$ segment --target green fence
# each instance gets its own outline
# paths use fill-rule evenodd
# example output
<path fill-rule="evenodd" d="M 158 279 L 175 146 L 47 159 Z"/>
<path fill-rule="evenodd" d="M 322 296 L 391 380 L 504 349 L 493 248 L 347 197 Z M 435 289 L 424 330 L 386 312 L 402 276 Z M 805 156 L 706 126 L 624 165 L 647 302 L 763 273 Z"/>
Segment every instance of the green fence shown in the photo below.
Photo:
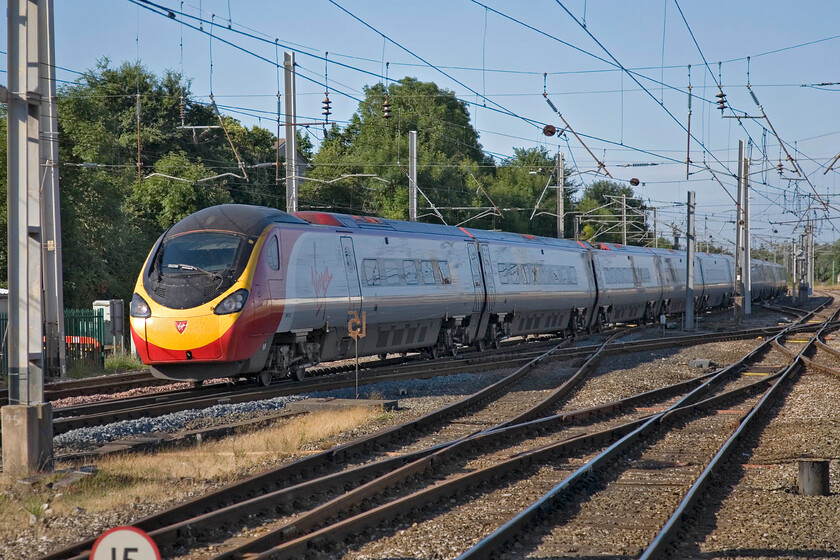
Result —
<path fill-rule="evenodd" d="M 104 368 L 104 339 L 105 335 L 104 314 L 103 309 L 66 309 L 64 313 L 66 363 L 68 370 L 78 366 Z M 8 375 L 8 314 L 0 313 L 0 367 L 0 371 L 4 375 Z"/>

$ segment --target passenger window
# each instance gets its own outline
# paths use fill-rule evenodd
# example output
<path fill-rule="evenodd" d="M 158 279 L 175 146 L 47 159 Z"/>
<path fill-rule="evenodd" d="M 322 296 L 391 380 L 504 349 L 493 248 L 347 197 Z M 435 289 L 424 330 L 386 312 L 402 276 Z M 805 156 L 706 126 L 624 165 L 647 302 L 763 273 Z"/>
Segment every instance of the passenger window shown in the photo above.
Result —
<path fill-rule="evenodd" d="M 404 271 L 405 275 L 406 283 L 410 285 L 416 285 L 418 282 L 417 269 L 415 261 L 411 260 L 404 260 L 403 263 Z"/>
<path fill-rule="evenodd" d="M 439 261 L 439 266 L 441 278 L 443 284 L 451 284 L 451 275 L 449 266 L 447 261 Z"/>
<path fill-rule="evenodd" d="M 365 276 L 367 284 L 372 286 L 376 285 L 380 285 L 381 282 L 380 277 L 378 261 L 375 259 L 364 259 L 363 264 L 365 272 Z"/>
<path fill-rule="evenodd" d="M 573 267 L 567 267 L 567 283 L 571 285 L 577 285 L 578 283 L 577 273 L 577 269 Z"/>
<path fill-rule="evenodd" d="M 507 264 L 503 263 L 498 263 L 497 266 L 501 284 L 508 284 L 507 268 Z"/>
<path fill-rule="evenodd" d="M 392 259 L 387 259 L 383 262 L 385 277 L 385 284 L 392 286 L 401 284 L 399 270 L 399 261 Z"/>
<path fill-rule="evenodd" d="M 271 269 L 276 271 L 280 269 L 279 248 L 277 237 L 272 235 L 267 247 L 266 254 L 266 259 L 268 264 Z"/>
<path fill-rule="evenodd" d="M 435 278 L 433 270 L 431 261 L 421 261 L 421 271 L 424 284 L 430 285 L 435 284 Z"/>
<path fill-rule="evenodd" d="M 519 273 L 519 267 L 515 264 L 508 264 L 508 276 L 510 280 L 510 283 L 515 284 L 520 284 Z"/>

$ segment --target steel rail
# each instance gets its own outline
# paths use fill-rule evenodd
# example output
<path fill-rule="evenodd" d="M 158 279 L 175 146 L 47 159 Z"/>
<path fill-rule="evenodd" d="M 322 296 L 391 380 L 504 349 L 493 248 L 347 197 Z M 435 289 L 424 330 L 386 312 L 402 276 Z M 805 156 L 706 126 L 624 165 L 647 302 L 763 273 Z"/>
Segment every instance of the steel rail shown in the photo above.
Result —
<path fill-rule="evenodd" d="M 399 438 L 425 430 L 443 421 L 492 399 L 525 376 L 529 370 L 546 360 L 570 341 L 566 340 L 556 345 L 541 355 L 530 360 L 508 376 L 475 393 L 419 418 L 316 454 L 227 486 L 217 491 L 192 500 L 163 512 L 142 518 L 132 525 L 145 531 L 150 532 L 178 521 L 202 515 L 225 506 L 282 488 L 290 484 L 298 484 L 317 477 L 325 471 L 341 465 L 363 454 L 381 447 Z M 44 556 L 40 560 L 54 560 L 66 558 L 87 558 L 95 539 L 88 539 Z M 388 468 L 395 468 L 393 463 Z"/>
<path fill-rule="evenodd" d="M 387 490 L 459 456 L 491 447 L 493 440 L 505 440 L 522 438 L 561 429 L 574 419 L 586 418 L 631 407 L 643 400 L 665 395 L 703 383 L 704 379 L 716 376 L 715 372 L 681 383 L 592 408 L 548 417 L 521 424 L 486 431 L 419 459 L 385 476 L 292 520 L 288 523 L 250 542 L 216 556 L 212 560 L 229 560 L 246 557 L 256 560 L 298 557 L 311 549 L 334 544 L 386 521 L 485 484 L 505 480 L 513 473 L 595 445 L 606 445 L 627 434 L 647 422 L 650 416 L 630 421 L 618 426 L 573 437 L 557 443 L 523 452 L 495 465 L 461 475 L 371 509 L 348 519 L 327 523 L 341 512 L 360 505 Z M 713 406 L 719 402 L 766 385 L 773 376 L 768 377 L 689 406 L 689 409 Z"/>
<path fill-rule="evenodd" d="M 457 560 L 472 560 L 493 558 L 495 554 L 525 528 L 554 508 L 557 501 L 578 485 L 583 482 L 596 470 L 604 467 L 633 444 L 666 420 L 675 416 L 677 410 L 697 402 L 715 380 L 723 375 L 731 368 L 725 368 L 665 411 L 654 415 L 648 420 L 605 450 L 592 460 L 578 469 L 531 505 L 457 558 Z M 772 339 L 765 342 L 758 348 L 752 351 L 748 356 L 756 355 L 759 350 L 766 351 L 773 340 L 784 335 L 786 331 L 782 331 Z M 801 322 L 814 315 L 814 312 L 809 312 L 797 321 Z"/>
<path fill-rule="evenodd" d="M 233 404 L 316 391 L 330 390 L 354 386 L 356 376 L 347 374 L 313 378 L 300 383 L 290 382 L 264 388 L 246 387 L 234 390 L 224 386 L 211 386 L 199 389 L 181 389 L 163 393 L 103 401 L 54 411 L 54 434 L 60 434 L 75 429 L 106 424 L 117 421 L 156 416 L 186 410 L 203 408 L 220 404 Z M 621 343 L 609 342 L 601 345 L 566 349 L 562 354 L 563 359 L 586 358 L 602 346 L 604 355 L 644 351 L 681 346 L 773 335 L 780 327 L 771 327 L 728 333 L 714 333 Z M 518 365 L 528 361 L 529 357 L 515 357 L 508 353 L 486 358 L 469 358 L 440 363 L 437 368 L 430 368 L 428 363 L 396 366 L 394 373 L 371 373 L 360 377 L 360 384 L 370 384 L 379 382 L 448 375 L 475 370 L 475 365 L 492 364 L 497 368 Z M 560 344 L 567 345 L 568 339 Z M 614 335 L 627 333 L 623 331 Z"/>
<path fill-rule="evenodd" d="M 785 384 L 793 379 L 798 372 L 804 367 L 803 360 L 805 353 L 815 347 L 814 341 L 822 335 L 828 326 L 827 325 L 816 333 L 808 344 L 799 351 L 795 359 L 743 420 L 699 476 L 668 521 L 641 556 L 639 560 L 651 560 L 664 557 L 668 547 L 686 519 L 688 513 L 698 505 L 702 497 L 703 492 L 710 482 L 713 475 L 718 471 L 746 432 L 755 428 L 758 422 L 757 418 L 771 405 Z M 831 315 L 831 320 L 836 319 L 840 313 L 840 308 Z"/>
<path fill-rule="evenodd" d="M 421 430 L 424 425 L 440 421 L 446 417 L 457 414 L 456 409 L 467 408 L 490 398 L 493 392 L 504 390 L 501 385 L 504 380 L 451 406 L 429 414 L 424 417 L 393 428 L 312 456 L 252 478 L 240 485 L 233 485 L 216 493 L 192 500 L 169 511 L 139 520 L 134 525 L 151 532 L 165 524 L 164 520 L 167 516 L 179 519 L 197 518 L 242 499 L 239 495 L 246 497 L 268 492 L 277 487 L 288 482 L 294 483 L 287 496 L 303 496 L 299 492 L 311 492 L 312 485 L 304 482 L 313 476 L 369 449 L 382 445 L 411 431 Z M 449 444 L 442 444 L 417 453 L 382 462 L 381 469 L 388 471 L 426 454 L 430 454 Z M 92 545 L 92 539 L 45 556 L 44 559 L 64 558 L 74 554 L 79 558 L 86 558 L 85 549 Z M 543 356 L 531 361 L 508 378 L 509 383 L 514 383 L 521 371 L 529 369 L 556 351 L 566 343 L 561 343 Z M 766 335 L 779 328 L 755 329 L 736 334 L 734 338 L 744 338 Z M 701 335 L 699 340 L 725 340 L 733 338 L 731 334 L 716 333 L 711 335 Z M 671 337 L 682 345 L 697 342 L 698 336 L 686 337 Z M 353 474 L 342 478 L 342 473 L 336 473 L 334 480 L 340 484 L 352 479 Z M 563 353 L 578 353 L 582 356 L 593 350 L 569 349 Z M 661 347 L 669 345 L 664 341 L 643 341 Z M 637 350 L 643 350 L 643 342 L 634 343 Z M 597 414 L 593 409 L 584 414 Z M 230 492 L 226 497 L 221 497 L 224 492 Z M 368 476 L 377 476 L 371 471 Z"/>

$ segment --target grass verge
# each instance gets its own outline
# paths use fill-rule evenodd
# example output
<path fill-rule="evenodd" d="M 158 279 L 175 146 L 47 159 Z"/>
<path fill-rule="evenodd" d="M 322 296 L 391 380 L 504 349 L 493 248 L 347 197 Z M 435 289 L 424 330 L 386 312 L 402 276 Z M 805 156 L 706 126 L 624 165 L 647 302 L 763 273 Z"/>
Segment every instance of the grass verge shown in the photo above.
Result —
<path fill-rule="evenodd" d="M 360 407 L 349 409 L 313 413 L 280 422 L 272 427 L 203 444 L 146 454 L 132 453 L 103 457 L 93 463 L 95 472 L 60 490 L 53 486 L 65 475 L 59 474 L 46 476 L 35 484 L 26 485 L 4 478 L 0 482 L 0 540 L 15 539 L 28 528 L 36 533 L 42 531 L 56 518 L 131 509 L 134 504 L 170 504 L 205 492 L 218 486 L 271 468 L 303 454 L 331 447 L 340 435 L 375 421 L 388 414 L 379 410 Z M 58 464 L 57 470 L 68 466 Z"/>

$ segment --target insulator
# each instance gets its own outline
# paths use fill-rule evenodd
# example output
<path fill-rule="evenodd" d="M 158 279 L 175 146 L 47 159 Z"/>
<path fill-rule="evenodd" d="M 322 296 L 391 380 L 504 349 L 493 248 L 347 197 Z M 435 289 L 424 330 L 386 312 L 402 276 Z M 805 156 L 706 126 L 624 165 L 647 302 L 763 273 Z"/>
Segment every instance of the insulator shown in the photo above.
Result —
<path fill-rule="evenodd" d="M 781 175 L 783 172 L 783 163 L 780 161 L 777 166 L 778 170 L 778 173 Z"/>
<path fill-rule="evenodd" d="M 387 119 L 391 117 L 390 105 L 389 98 L 386 96 L 382 106 L 383 108 L 383 117 Z"/>
<path fill-rule="evenodd" d="M 716 96 L 718 100 L 717 102 L 718 104 L 718 109 L 723 110 L 726 108 L 726 96 L 721 90 Z"/>
<path fill-rule="evenodd" d="M 328 96 L 328 93 L 325 93 L 325 97 L 323 101 L 323 108 L 322 112 L 326 119 L 327 118 L 328 118 L 331 113 L 330 108 L 331 103 Z"/>
<path fill-rule="evenodd" d="M 184 100 L 181 98 L 179 109 L 179 112 L 181 121 L 185 121 L 185 109 L 186 109 Z"/>

